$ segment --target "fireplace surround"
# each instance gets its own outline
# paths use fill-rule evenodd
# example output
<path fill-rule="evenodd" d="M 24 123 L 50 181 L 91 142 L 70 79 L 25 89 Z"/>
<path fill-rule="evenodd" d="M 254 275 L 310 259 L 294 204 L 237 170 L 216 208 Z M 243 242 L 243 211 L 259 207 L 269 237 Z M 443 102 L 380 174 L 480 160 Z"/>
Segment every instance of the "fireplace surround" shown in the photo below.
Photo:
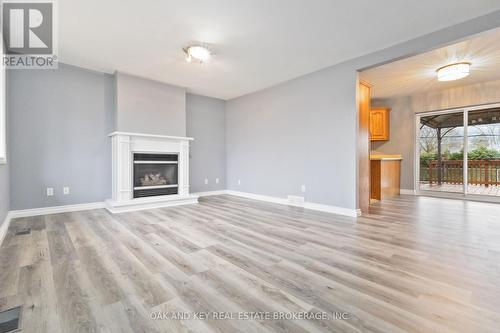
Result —
<path fill-rule="evenodd" d="M 107 209 L 113 213 L 183 204 L 197 203 L 198 197 L 189 193 L 189 143 L 193 138 L 135 133 L 119 132 L 114 132 L 109 135 L 112 141 L 112 198 L 105 201 Z"/>

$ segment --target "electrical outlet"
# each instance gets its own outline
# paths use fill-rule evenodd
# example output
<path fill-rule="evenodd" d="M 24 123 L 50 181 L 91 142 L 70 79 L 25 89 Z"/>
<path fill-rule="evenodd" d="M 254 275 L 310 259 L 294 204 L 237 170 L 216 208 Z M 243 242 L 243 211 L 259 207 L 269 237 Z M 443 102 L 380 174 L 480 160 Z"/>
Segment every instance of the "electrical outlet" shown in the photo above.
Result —
<path fill-rule="evenodd" d="M 241 185 L 241 180 L 238 180 L 238 185 Z"/>
<path fill-rule="evenodd" d="M 54 194 L 54 189 L 52 187 L 48 187 L 46 190 L 47 197 L 48 196 L 53 196 Z"/>
<path fill-rule="evenodd" d="M 216 184 L 220 183 L 219 182 L 219 178 L 216 178 L 215 181 Z"/>
<path fill-rule="evenodd" d="M 208 179 L 205 179 L 204 183 L 207 184 L 208 184 Z"/>
<path fill-rule="evenodd" d="M 64 186 L 66 187 L 63 187 L 63 194 L 65 195 L 69 195 L 70 193 L 70 188 L 68 186 Z"/>
<path fill-rule="evenodd" d="M 306 186 L 305 185 L 301 185 L 301 192 L 304 193 L 306 192 Z"/>

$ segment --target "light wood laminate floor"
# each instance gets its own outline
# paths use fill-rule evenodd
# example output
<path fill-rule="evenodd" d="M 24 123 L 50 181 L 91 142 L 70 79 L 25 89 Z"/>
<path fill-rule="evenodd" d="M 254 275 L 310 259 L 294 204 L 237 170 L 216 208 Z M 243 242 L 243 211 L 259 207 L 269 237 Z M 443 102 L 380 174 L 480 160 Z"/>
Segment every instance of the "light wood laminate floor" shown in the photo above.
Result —
<path fill-rule="evenodd" d="M 98 210 L 40 216 L 13 220 L 0 250 L 0 310 L 23 304 L 22 326 L 25 332 L 286 332 L 376 332 L 383 333 L 416 332 L 427 333 L 468 332 L 475 333 L 500 332 L 500 205 L 433 198 L 405 196 L 372 205 L 370 214 L 356 219 L 227 196 L 201 198 L 200 204 L 112 215 L 104 210 Z M 278 314 L 303 313 L 348 313 L 347 319 L 281 320 L 220 320 L 214 319 L 152 320 L 157 313 L 196 313 L 224 312 L 249 314 L 253 312 Z M 31 228 L 31 234 L 14 236 L 15 232 L 26 227 Z"/>

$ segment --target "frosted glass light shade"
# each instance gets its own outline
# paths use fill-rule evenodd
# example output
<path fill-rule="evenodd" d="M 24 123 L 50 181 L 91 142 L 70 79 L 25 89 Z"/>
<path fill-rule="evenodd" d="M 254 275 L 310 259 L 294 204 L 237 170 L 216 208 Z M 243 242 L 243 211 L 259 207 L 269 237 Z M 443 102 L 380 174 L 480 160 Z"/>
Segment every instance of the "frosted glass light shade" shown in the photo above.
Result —
<path fill-rule="evenodd" d="M 442 67 L 437 70 L 437 75 L 438 81 L 449 81 L 458 80 L 467 77 L 470 73 L 470 63 L 464 63 L 458 63 L 452 64 Z"/>
<path fill-rule="evenodd" d="M 191 59 L 192 58 L 202 63 L 208 61 L 211 55 L 211 51 L 206 48 L 202 46 L 191 46 L 186 49 L 188 63 Z"/>

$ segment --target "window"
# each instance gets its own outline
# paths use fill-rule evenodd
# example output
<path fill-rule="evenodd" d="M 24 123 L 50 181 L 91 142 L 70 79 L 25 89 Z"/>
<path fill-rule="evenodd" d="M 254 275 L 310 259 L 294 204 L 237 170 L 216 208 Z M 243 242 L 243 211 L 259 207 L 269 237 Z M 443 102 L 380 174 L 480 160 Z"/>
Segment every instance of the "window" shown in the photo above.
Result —
<path fill-rule="evenodd" d="M 6 88 L 5 69 L 3 65 L 0 65 L 0 164 L 6 163 Z M 1 46 L 3 50 L 3 45 L 1 45 Z"/>

